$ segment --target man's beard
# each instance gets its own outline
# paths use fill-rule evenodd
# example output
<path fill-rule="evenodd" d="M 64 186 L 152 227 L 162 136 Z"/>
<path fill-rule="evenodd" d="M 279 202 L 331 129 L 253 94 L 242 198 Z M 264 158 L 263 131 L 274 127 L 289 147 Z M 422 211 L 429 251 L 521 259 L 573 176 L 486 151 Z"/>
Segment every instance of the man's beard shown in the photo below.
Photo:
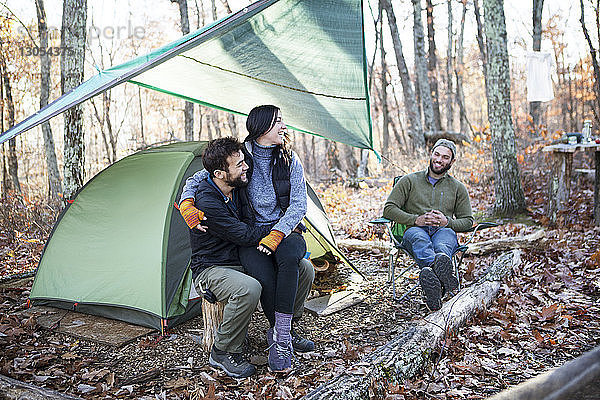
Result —
<path fill-rule="evenodd" d="M 231 187 L 236 188 L 240 188 L 244 187 L 248 185 L 248 181 L 246 180 L 244 181 L 241 176 L 240 176 L 235 179 L 232 180 L 228 178 L 229 179 L 225 180 L 225 183 Z"/>
<path fill-rule="evenodd" d="M 434 167 L 432 160 L 430 158 L 430 163 L 429 167 L 431 171 L 438 175 L 444 174 L 446 172 L 451 168 L 451 163 L 448 164 L 439 171 L 437 171 Z"/>

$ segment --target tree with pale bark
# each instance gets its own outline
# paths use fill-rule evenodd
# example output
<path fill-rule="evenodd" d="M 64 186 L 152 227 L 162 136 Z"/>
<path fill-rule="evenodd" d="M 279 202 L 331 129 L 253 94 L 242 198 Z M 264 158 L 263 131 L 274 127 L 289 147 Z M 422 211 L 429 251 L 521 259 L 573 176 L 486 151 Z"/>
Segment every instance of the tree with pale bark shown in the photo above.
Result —
<path fill-rule="evenodd" d="M 87 8 L 87 0 L 64 0 L 61 33 L 61 49 L 65 49 L 61 56 L 61 90 L 62 94 L 68 93 L 83 82 L 84 72 Z M 83 125 L 83 108 L 81 104 L 64 111 L 64 199 L 68 201 L 73 199 L 84 183 L 85 147 Z"/>
<path fill-rule="evenodd" d="M 524 193 L 521 185 L 520 174 L 516 155 L 515 136 L 511 113 L 510 80 L 510 71 L 507 47 L 507 37 L 504 12 L 503 0 L 483 0 L 485 14 L 484 21 L 487 55 L 487 73 L 488 115 L 492 138 L 492 154 L 494 170 L 494 179 L 495 199 L 494 212 L 499 215 L 514 215 L 525 211 L 526 207 Z"/>
<path fill-rule="evenodd" d="M 539 52 L 541 49 L 542 23 L 542 13 L 544 0 L 533 0 L 532 24 L 533 28 L 533 44 L 532 48 L 534 52 Z M 536 132 L 539 126 L 541 114 L 541 101 L 533 101 L 528 104 L 531 118 L 532 132 Z"/>
<path fill-rule="evenodd" d="M 48 174 L 49 198 L 51 202 L 59 202 L 59 194 L 62 194 L 62 188 L 55 149 L 55 145 L 51 127 L 49 122 L 42 123 L 42 129 L 47 170 Z M 50 91 L 51 78 L 50 74 L 51 68 L 51 58 L 47 51 L 39 51 L 40 63 L 40 109 L 45 107 L 48 103 Z M 43 0 L 35 0 L 38 25 L 38 31 L 40 44 L 40 48 L 45 50 L 49 48 L 48 41 L 48 32 L 45 8 Z"/>
<path fill-rule="evenodd" d="M 398 70 L 403 90 L 404 105 L 406 112 L 408 134 L 411 139 L 413 146 L 417 149 L 421 149 L 425 147 L 425 141 L 423 133 L 423 128 L 420 117 L 412 82 L 409 73 L 403 53 L 402 43 L 400 39 L 395 16 L 393 8 L 390 0 L 381 0 L 382 5 L 386 12 L 394 48 Z"/>
<path fill-rule="evenodd" d="M 413 10 L 413 32 L 416 76 L 418 91 L 423 114 L 424 129 L 427 133 L 435 130 L 435 122 L 431 88 L 429 82 L 427 64 L 424 41 L 424 33 L 421 15 L 422 9 L 421 4 L 421 0 L 412 0 Z"/>

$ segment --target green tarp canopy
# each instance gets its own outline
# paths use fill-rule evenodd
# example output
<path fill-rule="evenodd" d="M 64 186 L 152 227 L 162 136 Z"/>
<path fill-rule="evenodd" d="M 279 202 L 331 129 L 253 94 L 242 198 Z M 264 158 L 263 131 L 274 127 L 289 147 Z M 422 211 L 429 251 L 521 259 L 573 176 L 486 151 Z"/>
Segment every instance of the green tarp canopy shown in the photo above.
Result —
<path fill-rule="evenodd" d="M 30 296 L 33 305 L 46 305 L 98 315 L 146 326 L 163 331 L 199 314 L 201 310 L 200 298 L 193 288 L 189 265 L 191 253 L 188 227 L 174 205 L 187 178 L 204 167 L 200 156 L 207 142 L 179 142 L 139 152 L 126 157 L 103 170 L 89 181 L 60 215 L 48 240 L 40 261 Z M 318 199 L 309 185 L 308 208 L 305 220 L 308 230 L 304 235 L 311 258 L 336 256 L 355 268 L 337 249 L 329 222 Z"/>
<path fill-rule="evenodd" d="M 114 67 L 104 70 L 4 133 L 0 137 L 1 143 L 100 93 L 124 82 L 130 82 L 201 104 L 243 115 L 258 104 L 275 104 L 281 108 L 286 123 L 293 129 L 327 138 L 360 148 L 373 149 L 365 54 L 363 10 L 362 0 L 260 0 L 227 17 L 148 54 Z"/>

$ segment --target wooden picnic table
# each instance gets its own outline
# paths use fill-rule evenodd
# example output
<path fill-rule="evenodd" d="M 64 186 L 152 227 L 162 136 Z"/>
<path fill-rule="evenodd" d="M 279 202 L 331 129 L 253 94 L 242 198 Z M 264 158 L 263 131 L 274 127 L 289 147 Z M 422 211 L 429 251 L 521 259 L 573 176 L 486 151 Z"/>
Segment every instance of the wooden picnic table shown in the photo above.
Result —
<path fill-rule="evenodd" d="M 553 223 L 555 223 L 559 211 L 568 207 L 568 202 L 570 189 L 573 155 L 576 151 L 595 151 L 595 172 L 594 195 L 594 204 L 593 213 L 595 225 L 600 227 L 600 144 L 592 142 L 590 143 L 566 144 L 558 144 L 546 146 L 542 150 L 545 152 L 552 152 L 553 158 L 553 162 L 549 187 L 548 216 Z"/>

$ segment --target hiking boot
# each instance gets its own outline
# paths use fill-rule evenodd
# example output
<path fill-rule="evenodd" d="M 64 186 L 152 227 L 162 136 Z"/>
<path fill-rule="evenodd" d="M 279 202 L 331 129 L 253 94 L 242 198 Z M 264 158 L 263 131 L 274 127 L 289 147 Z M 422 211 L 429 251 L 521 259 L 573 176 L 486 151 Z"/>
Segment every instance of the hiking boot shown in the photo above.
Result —
<path fill-rule="evenodd" d="M 220 368 L 229 376 L 236 378 L 245 378 L 253 375 L 256 371 L 255 367 L 244 359 L 243 355 L 239 353 L 231 353 L 219 350 L 213 345 L 209 358 L 209 365 Z"/>
<path fill-rule="evenodd" d="M 439 279 L 431 267 L 425 267 L 421 269 L 419 277 L 420 284 L 426 298 L 426 304 L 428 308 L 432 311 L 438 311 L 441 307 L 441 284 Z"/>
<path fill-rule="evenodd" d="M 314 342 L 301 336 L 293 329 L 291 331 L 292 344 L 293 350 L 300 353 L 304 353 L 312 351 L 316 348 Z M 273 343 L 273 328 L 269 328 L 267 332 L 267 342 L 270 347 Z"/>
<path fill-rule="evenodd" d="M 451 259 L 447 255 L 442 253 L 438 253 L 435 257 L 435 259 L 432 265 L 433 270 L 438 277 L 444 289 L 444 292 L 450 292 L 454 290 L 458 287 L 458 280 L 453 274 L 453 268 Z"/>
<path fill-rule="evenodd" d="M 291 368 L 293 350 L 291 341 L 284 342 L 274 341 L 269 347 L 268 360 L 268 364 L 271 371 L 276 372 L 285 372 Z"/>

